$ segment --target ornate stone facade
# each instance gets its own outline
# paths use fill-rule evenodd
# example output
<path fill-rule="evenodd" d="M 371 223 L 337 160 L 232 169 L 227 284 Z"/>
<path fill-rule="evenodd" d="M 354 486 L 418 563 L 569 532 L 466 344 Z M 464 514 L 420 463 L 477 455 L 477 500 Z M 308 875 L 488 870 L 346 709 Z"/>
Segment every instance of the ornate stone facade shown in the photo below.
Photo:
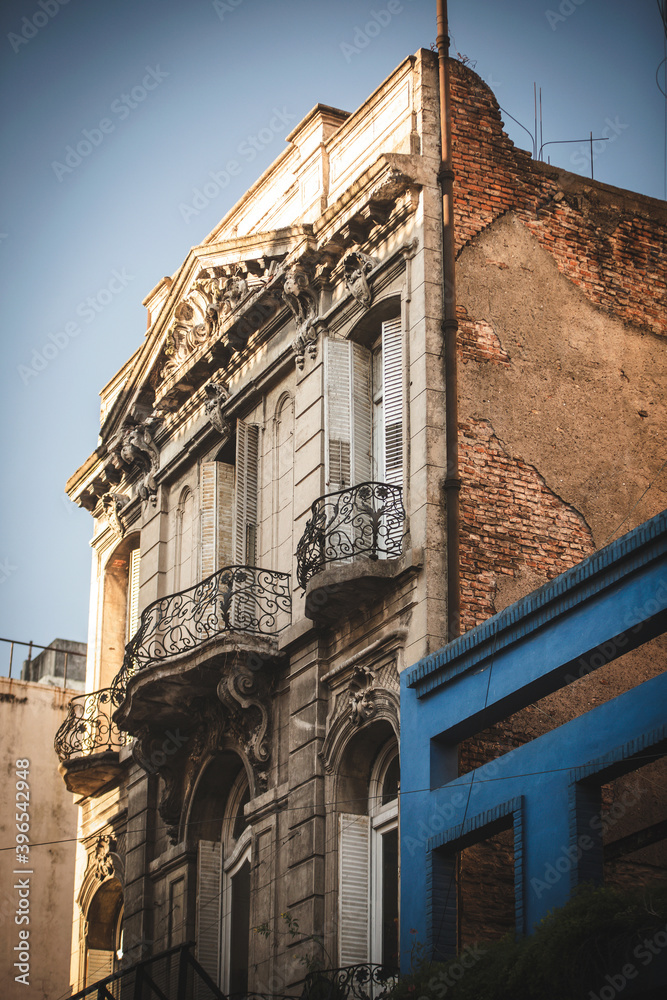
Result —
<path fill-rule="evenodd" d="M 381 929 L 370 915 L 383 906 L 398 918 L 397 872 L 386 871 L 386 895 L 376 882 L 379 859 L 398 851 L 400 673 L 445 642 L 447 625 L 446 544 L 442 491 L 448 473 L 445 446 L 437 74 L 433 54 L 423 50 L 403 63 L 352 117 L 320 105 L 290 136 L 290 149 L 216 229 L 215 240 L 193 248 L 164 293 L 126 387 L 112 404 L 104 399 L 100 444 L 67 486 L 71 497 L 94 514 L 93 642 L 88 685 L 112 689 L 116 722 L 133 737 L 117 754 L 114 780 L 101 781 L 80 814 L 87 845 L 102 844 L 100 863 L 122 887 L 125 964 L 178 940 L 197 940 L 197 959 L 225 992 L 298 992 L 317 937 L 335 965 L 398 961 L 393 918 Z M 464 622 L 472 624 L 561 571 L 604 539 L 618 490 L 640 493 L 655 476 L 663 401 L 659 338 L 643 338 L 640 331 L 666 332 L 649 304 L 655 289 L 630 234 L 658 246 L 655 204 L 624 194 L 623 275 L 598 269 L 591 285 L 580 262 L 607 258 L 594 212 L 583 213 L 557 193 L 580 185 L 591 203 L 621 196 L 537 163 L 508 143 L 492 93 L 470 70 L 454 63 L 453 76 L 461 375 L 462 585 Z M 71 981 L 83 985 L 86 949 L 94 938 L 94 879 L 87 878 Z M 229 944 L 229 913 L 237 917 L 232 886 L 244 886 L 250 901 L 243 977 Z M 655 414 L 652 439 L 627 389 L 617 426 L 608 400 L 619 356 L 645 411 Z M 305 151 L 318 164 L 322 214 L 316 218 L 297 196 Z M 122 883 L 110 845 L 109 816 L 128 841 Z M 627 287 L 631 270 L 639 295 L 612 316 L 616 292 Z M 461 755 L 491 754 L 489 739 L 463 741 Z M 284 940 L 280 913 L 299 923 L 299 940 Z M 356 904 L 345 892 L 355 871 L 365 888 Z M 538 316 L 525 289 L 532 280 L 546 309 Z M 269 231 L 257 223 L 259 205 L 273 205 Z M 595 439 L 583 441 L 576 413 L 585 413 Z M 617 431 L 628 461 L 617 468 Z M 585 678 L 572 699 L 592 697 Z M 580 241 L 576 255 L 565 252 L 575 230 Z M 587 400 L 575 399 L 577 381 L 586 383 Z M 657 486 L 646 503 L 667 501 Z M 308 566 L 299 563 L 308 531 Z M 574 355 L 587 356 L 585 377 Z"/>

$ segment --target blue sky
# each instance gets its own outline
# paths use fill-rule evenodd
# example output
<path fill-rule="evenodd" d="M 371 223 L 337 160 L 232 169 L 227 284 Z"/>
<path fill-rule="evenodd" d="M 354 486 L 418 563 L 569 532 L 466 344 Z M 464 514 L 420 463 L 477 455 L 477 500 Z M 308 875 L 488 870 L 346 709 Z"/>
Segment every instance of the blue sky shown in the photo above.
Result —
<path fill-rule="evenodd" d="M 353 111 L 407 55 L 435 43 L 435 0 L 336 0 L 113 0 L 4 0 L 0 14 L 0 63 L 4 148 L 0 245 L 2 285 L 2 467 L 5 482 L 0 495 L 0 637 L 46 644 L 56 636 L 86 640 L 92 519 L 65 498 L 64 483 L 96 446 L 99 423 L 99 391 L 142 341 L 147 319 L 141 301 L 163 275 L 175 272 L 191 245 L 198 244 L 284 147 L 284 138 L 317 101 Z M 660 198 L 665 196 L 665 101 L 656 84 L 656 71 L 666 51 L 656 0 L 551 0 L 449 0 L 452 53 L 465 55 L 495 92 L 502 107 L 533 131 L 533 82 L 542 87 L 543 141 L 611 135 L 597 147 L 595 179 Z M 578 173 L 589 173 L 587 143 L 546 146 L 552 162 Z M 216 196 L 193 203 L 195 193 L 232 158 L 242 167 Z M 506 129 L 517 144 L 530 149 L 531 139 L 506 116 Z M 0 673 L 6 673 L 7 649 L 0 643 Z"/>

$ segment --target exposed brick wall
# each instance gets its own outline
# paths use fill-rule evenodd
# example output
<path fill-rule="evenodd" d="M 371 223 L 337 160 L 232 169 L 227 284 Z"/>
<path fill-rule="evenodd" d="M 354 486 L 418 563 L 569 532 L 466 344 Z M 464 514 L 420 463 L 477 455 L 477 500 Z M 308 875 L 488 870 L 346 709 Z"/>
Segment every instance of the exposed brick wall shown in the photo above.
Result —
<path fill-rule="evenodd" d="M 476 74 L 456 61 L 452 61 L 452 156 L 455 175 L 455 221 L 457 251 L 504 212 L 513 211 L 553 256 L 560 270 L 595 303 L 622 319 L 662 335 L 667 335 L 667 279 L 664 266 L 667 243 L 665 232 L 666 214 L 657 201 L 602 186 L 534 162 L 527 152 L 517 149 L 502 130 L 501 113 L 491 91 Z"/>
<path fill-rule="evenodd" d="M 509 366 L 510 358 L 503 348 L 500 341 L 491 324 L 483 320 L 475 322 L 470 319 L 465 308 L 459 306 L 457 311 L 458 319 L 458 332 L 459 354 L 460 359 L 464 364 L 470 361 L 489 361 L 493 363 Z"/>
<path fill-rule="evenodd" d="M 522 567 L 551 579 L 577 563 L 594 550 L 592 535 L 583 517 L 554 494 L 532 466 L 507 454 L 487 421 L 471 420 L 460 424 L 459 457 L 462 483 L 460 555 L 461 567 L 461 624 L 463 632 L 479 624 L 496 612 L 494 601 L 498 578 L 502 575 L 513 576 Z"/>

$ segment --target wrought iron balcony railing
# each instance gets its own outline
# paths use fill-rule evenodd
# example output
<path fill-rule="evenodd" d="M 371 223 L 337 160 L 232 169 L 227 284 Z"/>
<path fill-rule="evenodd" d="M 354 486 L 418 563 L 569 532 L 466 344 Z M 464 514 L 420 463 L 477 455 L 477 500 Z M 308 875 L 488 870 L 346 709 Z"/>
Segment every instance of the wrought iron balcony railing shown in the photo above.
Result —
<path fill-rule="evenodd" d="M 400 557 L 402 551 L 405 519 L 401 487 L 384 483 L 366 482 L 319 498 L 311 506 L 312 515 L 297 548 L 297 580 L 301 588 L 305 588 L 311 577 L 336 561 L 350 561 L 357 557 L 365 556 L 371 559 Z"/>
<path fill-rule="evenodd" d="M 111 687 L 95 692 L 76 696 L 70 701 L 68 715 L 58 730 L 54 742 L 55 751 L 62 762 L 73 757 L 82 757 L 106 751 L 115 751 L 128 743 L 131 738 L 125 733 L 120 731 L 112 719 L 112 714 L 117 706 Z"/>
<path fill-rule="evenodd" d="M 126 647 L 122 666 L 112 685 L 115 700 L 118 705 L 123 701 L 128 680 L 140 670 L 167 658 L 196 648 L 213 638 L 227 633 L 242 632 L 258 635 L 276 635 L 291 622 L 290 574 L 247 566 L 230 566 L 222 569 L 189 589 L 157 600 L 142 612 L 139 629 Z"/>
<path fill-rule="evenodd" d="M 367 963 L 335 969 L 327 969 L 310 972 L 306 977 L 301 1000 L 384 1000 L 396 984 L 398 977 L 398 970 L 377 964 Z"/>

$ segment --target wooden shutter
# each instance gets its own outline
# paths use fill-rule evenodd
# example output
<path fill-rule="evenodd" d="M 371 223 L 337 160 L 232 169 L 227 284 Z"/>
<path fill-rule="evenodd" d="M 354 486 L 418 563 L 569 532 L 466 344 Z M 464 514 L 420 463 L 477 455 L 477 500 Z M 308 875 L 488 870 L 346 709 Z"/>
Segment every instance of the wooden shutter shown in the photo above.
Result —
<path fill-rule="evenodd" d="M 105 950 L 88 948 L 87 953 L 86 986 L 91 985 L 113 974 L 114 968 L 114 952 Z"/>
<path fill-rule="evenodd" d="M 371 354 L 367 349 L 356 343 L 351 343 L 352 361 L 352 441 L 354 485 L 371 480 L 371 440 L 372 418 L 371 383 Z"/>
<path fill-rule="evenodd" d="M 370 882 L 369 838 L 370 824 L 368 817 L 350 814 L 339 814 L 339 963 L 341 967 L 368 962 L 370 957 L 369 936 L 369 904 Z"/>
<path fill-rule="evenodd" d="M 236 564 L 254 566 L 257 558 L 256 547 L 258 520 L 259 450 L 259 426 L 238 420 L 237 425 L 236 452 L 236 476 L 234 532 L 234 557 Z"/>
<path fill-rule="evenodd" d="M 234 466 L 212 460 L 203 464 L 201 468 L 201 576 L 203 580 L 225 566 L 234 562 L 231 532 L 233 503 Z"/>
<path fill-rule="evenodd" d="M 383 396 L 383 403 L 385 470 L 384 481 L 390 484 L 401 486 L 403 482 L 403 368 L 401 320 L 398 318 L 382 323 Z"/>
<path fill-rule="evenodd" d="M 196 942 L 197 960 L 216 984 L 219 982 L 219 974 L 221 939 L 221 878 L 222 864 L 221 843 L 213 841 L 200 841 L 198 852 L 196 921 Z"/>
<path fill-rule="evenodd" d="M 139 597 L 140 575 L 140 548 L 135 548 L 130 552 L 129 561 L 127 605 L 127 641 L 131 640 L 138 630 L 139 626 Z"/>
<path fill-rule="evenodd" d="M 342 489 L 350 484 L 351 466 L 350 462 L 351 444 L 350 411 L 351 380 L 350 357 L 350 342 L 327 339 L 325 343 L 326 347 L 326 387 L 325 404 L 326 448 L 326 493 Z"/>
<path fill-rule="evenodd" d="M 325 341 L 326 347 L 326 483 L 328 493 L 371 479 L 371 383 L 370 352 L 361 345 L 348 341 L 329 340 Z"/>

